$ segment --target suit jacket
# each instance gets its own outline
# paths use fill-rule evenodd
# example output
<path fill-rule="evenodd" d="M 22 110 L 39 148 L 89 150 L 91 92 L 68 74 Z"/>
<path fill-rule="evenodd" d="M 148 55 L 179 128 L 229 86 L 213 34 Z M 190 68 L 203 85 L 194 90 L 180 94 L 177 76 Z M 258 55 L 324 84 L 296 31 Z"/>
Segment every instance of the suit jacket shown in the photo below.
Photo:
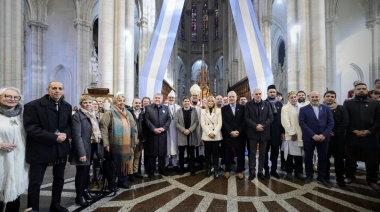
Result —
<path fill-rule="evenodd" d="M 170 115 L 169 114 L 168 107 L 164 105 L 159 105 L 158 107 L 154 104 L 146 106 L 145 113 L 145 120 L 148 131 L 148 139 L 146 143 L 145 149 L 149 156 L 167 156 L 167 131 L 169 128 L 171 121 Z M 154 131 L 155 128 L 159 128 L 163 127 L 165 131 L 160 134 L 155 134 Z"/>
<path fill-rule="evenodd" d="M 189 146 L 198 146 L 199 144 L 199 139 L 198 139 L 196 130 L 198 125 L 199 125 L 198 115 L 196 109 L 197 108 L 190 108 L 191 114 L 190 127 L 189 129 L 191 133 L 187 136 L 183 133 L 185 131 L 185 127 L 183 110 L 182 108 L 178 110 L 174 120 L 177 131 L 178 139 L 178 146 L 186 146 L 187 144 L 187 138 L 189 135 Z"/>
<path fill-rule="evenodd" d="M 24 115 L 23 117 L 24 127 L 27 134 L 26 143 L 26 163 L 50 163 L 54 162 L 58 159 L 67 156 L 70 151 L 69 139 L 71 138 L 71 122 L 72 106 L 61 98 L 60 102 L 59 111 L 57 111 L 49 98 L 48 94 L 41 98 L 31 101 L 24 106 Z M 66 133 L 67 137 L 65 141 L 61 143 L 56 142 L 58 135 L 55 134 L 56 129 L 63 133 Z"/>
<path fill-rule="evenodd" d="M 235 112 L 235 116 L 233 113 L 230 105 L 225 106 L 221 108 L 222 114 L 222 119 L 223 125 L 222 129 L 223 133 L 223 137 L 226 147 L 229 148 L 237 147 L 236 145 L 238 141 L 243 141 L 243 143 L 246 139 L 245 132 L 245 122 L 244 118 L 245 112 L 245 107 L 239 104 L 236 104 Z M 230 133 L 236 130 L 239 132 L 239 136 L 235 138 L 231 137 Z"/>
<path fill-rule="evenodd" d="M 202 140 L 205 141 L 219 141 L 223 139 L 221 132 L 222 124 L 222 118 L 221 109 L 217 108 L 216 109 L 214 113 L 213 111 L 210 115 L 209 109 L 202 109 L 201 114 L 201 118 L 202 136 Z M 212 139 L 208 136 L 211 132 L 212 133 L 216 136 Z"/>
<path fill-rule="evenodd" d="M 258 104 L 253 101 L 255 100 L 252 100 L 246 104 L 245 113 L 245 120 L 247 127 L 247 132 L 246 134 L 248 139 L 252 140 L 256 140 L 267 141 L 270 139 L 270 124 L 272 123 L 273 119 L 273 115 L 272 111 L 271 106 L 268 102 L 264 101 L 262 101 Z M 258 124 L 259 124 L 263 125 L 264 129 L 264 131 L 260 132 L 256 130 L 256 128 Z M 258 111 L 259 109 L 259 113 L 258 115 Z"/>
<path fill-rule="evenodd" d="M 319 114 L 318 120 L 311 104 L 310 104 L 300 108 L 299 119 L 299 123 L 301 127 L 302 131 L 302 140 L 305 142 L 311 142 L 315 141 L 311 138 L 315 135 L 323 134 L 325 136 L 325 140 L 323 142 L 330 142 L 330 133 L 332 132 L 334 125 L 334 121 L 333 116 L 331 110 L 328 106 L 321 104 L 318 106 Z"/>
<path fill-rule="evenodd" d="M 280 101 L 276 101 L 274 104 L 274 105 L 276 108 L 277 113 L 274 113 L 272 109 L 273 115 L 273 121 L 270 126 L 271 133 L 271 137 L 269 141 L 268 142 L 273 145 L 280 146 L 282 142 L 282 140 L 281 135 L 284 134 L 284 129 L 282 125 L 281 124 L 281 110 L 283 106 L 283 105 Z M 266 101 L 270 104 L 271 104 L 268 98 Z"/>

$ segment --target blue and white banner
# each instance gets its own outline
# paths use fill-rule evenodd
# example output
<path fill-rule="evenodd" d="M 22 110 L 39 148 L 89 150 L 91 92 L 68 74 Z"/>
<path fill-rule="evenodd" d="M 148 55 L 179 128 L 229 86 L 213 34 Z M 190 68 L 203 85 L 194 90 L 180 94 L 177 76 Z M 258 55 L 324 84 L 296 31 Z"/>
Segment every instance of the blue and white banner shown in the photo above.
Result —
<path fill-rule="evenodd" d="M 248 79 L 251 92 L 256 88 L 260 88 L 264 95 L 267 90 L 267 86 L 273 84 L 273 75 L 260 32 L 251 0 L 229 0 L 232 12 L 236 27 L 238 37 L 240 45 Z"/>
<path fill-rule="evenodd" d="M 140 97 L 146 97 L 144 96 L 152 97 L 156 93 L 161 93 L 162 85 L 164 77 L 172 51 L 181 16 L 183 9 L 184 4 L 184 0 L 164 0 L 162 8 L 159 18 L 153 38 L 140 74 L 140 87 Z"/>

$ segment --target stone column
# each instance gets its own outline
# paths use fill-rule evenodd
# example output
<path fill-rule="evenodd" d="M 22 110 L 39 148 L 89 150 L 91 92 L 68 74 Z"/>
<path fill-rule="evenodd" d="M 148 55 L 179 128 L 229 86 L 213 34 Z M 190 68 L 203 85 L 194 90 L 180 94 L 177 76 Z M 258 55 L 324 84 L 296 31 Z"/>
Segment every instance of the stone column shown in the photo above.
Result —
<path fill-rule="evenodd" d="M 326 36 L 325 19 L 325 1 L 310 1 L 310 20 L 317 20 L 319 21 L 314 21 L 310 28 L 310 50 L 309 54 L 311 58 L 310 62 L 311 65 L 309 70 L 311 70 L 311 90 L 317 91 L 321 93 L 326 90 L 326 41 L 325 34 Z"/>
<path fill-rule="evenodd" d="M 92 29 L 92 25 L 86 21 L 82 20 L 74 20 L 74 26 L 77 32 L 77 36 L 76 55 L 77 59 L 76 68 L 77 79 L 76 77 L 77 92 L 73 95 L 77 95 L 82 92 L 87 93 L 86 88 L 90 86 L 92 79 L 92 74 L 89 66 L 91 49 L 90 41 Z M 77 96 L 74 96 L 73 99 L 78 99 Z"/>
<path fill-rule="evenodd" d="M 128 92 L 126 92 L 125 87 L 126 82 L 125 81 L 126 59 L 126 40 L 131 36 L 130 29 L 126 28 L 126 9 L 125 0 L 115 0 L 115 18 L 114 22 L 115 26 L 114 32 L 115 30 L 114 51 L 114 57 L 115 67 L 113 71 L 114 75 L 113 77 L 114 85 L 114 93 L 121 91 L 126 95 L 128 95 Z M 132 79 L 131 84 L 134 85 L 134 79 Z M 127 45 L 131 48 L 133 48 L 133 45 Z M 129 105 L 129 100 L 128 102 L 126 98 L 126 101 Z"/>
<path fill-rule="evenodd" d="M 311 43 L 310 36 L 310 22 L 309 12 L 306 10 L 309 6 L 310 1 L 306 1 L 302 0 L 303 1 L 297 1 L 296 17 L 296 23 L 299 27 L 298 37 L 297 46 L 297 59 L 296 64 L 297 62 L 298 80 L 298 90 L 303 90 L 307 93 L 310 92 L 310 76 L 311 70 L 309 65 L 310 63 L 310 41 Z M 313 21 L 313 25 L 316 21 Z M 315 19 L 318 20 L 320 19 Z"/>
<path fill-rule="evenodd" d="M 100 5 L 99 18 L 99 71 L 101 74 L 100 83 L 101 87 L 108 88 L 110 89 L 110 93 L 118 92 L 113 88 L 114 82 L 114 72 L 113 74 L 114 66 L 114 7 L 114 0 L 100 0 L 99 5 Z"/>
<path fill-rule="evenodd" d="M 126 1 L 126 16 L 125 26 L 127 33 L 126 41 L 125 46 L 129 48 L 125 48 L 125 54 L 126 58 L 125 65 L 125 94 L 126 100 L 128 104 L 132 104 L 131 103 L 134 97 L 135 92 L 134 89 L 134 80 L 135 76 L 134 57 L 135 53 L 134 52 L 134 18 L 135 20 L 134 13 L 134 1 Z M 120 1 L 124 1 L 126 0 L 118 0 Z"/>
<path fill-rule="evenodd" d="M 137 24 L 139 27 L 139 32 L 140 36 L 139 43 L 139 69 L 141 72 L 143 64 L 147 55 L 148 50 L 149 46 L 148 34 L 148 23 L 146 18 L 142 17 L 141 17 L 137 23 Z"/>
<path fill-rule="evenodd" d="M 373 84 L 375 80 L 379 78 L 378 68 L 379 52 L 379 41 L 380 29 L 379 24 L 380 22 L 377 20 L 369 20 L 371 21 L 367 21 L 366 25 L 368 30 L 370 30 L 371 38 L 371 60 L 368 86 L 369 89 L 374 88 Z"/>
<path fill-rule="evenodd" d="M 326 69 L 327 74 L 327 78 L 326 80 L 327 84 L 327 88 L 330 90 L 337 90 L 336 83 L 337 82 L 336 77 L 336 39 L 335 41 L 336 24 L 337 22 L 336 17 L 326 20 L 326 65 L 327 71 Z"/>
<path fill-rule="evenodd" d="M 288 0 L 287 3 L 287 30 L 286 52 L 287 58 L 286 56 L 288 67 L 288 84 L 287 86 L 289 91 L 297 91 L 298 89 L 297 76 L 298 72 L 297 59 L 297 49 L 299 37 L 298 38 L 299 34 L 294 30 L 294 26 L 297 22 L 296 17 L 296 0 Z"/>

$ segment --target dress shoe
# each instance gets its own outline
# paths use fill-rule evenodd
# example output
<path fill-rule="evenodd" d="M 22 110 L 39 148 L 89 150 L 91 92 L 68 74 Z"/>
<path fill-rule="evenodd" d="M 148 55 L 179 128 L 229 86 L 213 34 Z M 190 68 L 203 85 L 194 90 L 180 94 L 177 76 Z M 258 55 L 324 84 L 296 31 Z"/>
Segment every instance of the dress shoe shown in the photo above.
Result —
<path fill-rule="evenodd" d="M 122 183 L 118 183 L 117 187 L 127 189 L 129 189 L 131 186 L 126 183 L 128 182 L 124 182 Z"/>
<path fill-rule="evenodd" d="M 168 173 L 164 170 L 160 170 L 159 173 L 160 175 L 164 176 L 168 176 Z"/>
<path fill-rule="evenodd" d="M 304 175 L 300 173 L 295 173 L 295 178 L 299 180 L 304 181 L 305 179 Z"/>
<path fill-rule="evenodd" d="M 345 180 L 346 185 L 347 184 L 349 184 L 353 183 L 355 179 L 353 178 L 347 177 Z"/>
<path fill-rule="evenodd" d="M 211 168 L 208 168 L 206 171 L 206 177 L 210 177 L 211 175 Z"/>
<path fill-rule="evenodd" d="M 80 197 L 76 197 L 75 199 L 75 203 L 80 206 L 88 206 L 89 205 L 89 201 L 88 203 L 85 198 L 82 196 Z"/>
<path fill-rule="evenodd" d="M 217 168 L 214 168 L 214 170 L 213 175 L 214 179 L 218 179 L 219 175 Z"/>
<path fill-rule="evenodd" d="M 271 172 L 270 175 L 278 179 L 280 179 L 280 175 L 276 172 Z"/>
<path fill-rule="evenodd" d="M 285 175 L 285 179 L 288 180 L 293 180 L 293 178 L 292 173 L 288 173 Z"/>
<path fill-rule="evenodd" d="M 240 173 L 237 173 L 236 178 L 240 180 L 243 180 L 244 178 L 244 174 L 242 172 L 238 172 Z"/>
<path fill-rule="evenodd" d="M 254 174 L 250 174 L 248 179 L 251 181 L 255 179 L 256 175 Z"/>
<path fill-rule="evenodd" d="M 134 182 L 135 181 L 134 176 L 133 174 L 129 174 L 128 176 L 128 180 L 131 182 Z"/>
<path fill-rule="evenodd" d="M 87 200 L 92 200 L 93 198 L 89 191 L 90 190 L 85 189 L 87 190 L 84 190 L 83 195 L 84 193 L 84 198 Z"/>
<path fill-rule="evenodd" d="M 376 184 L 378 183 L 368 183 L 368 184 L 374 191 L 379 192 L 380 192 L 380 187 Z"/>
<path fill-rule="evenodd" d="M 285 164 L 281 164 L 281 170 L 284 171 L 286 170 Z"/>
<path fill-rule="evenodd" d="M 225 172 L 224 177 L 227 179 L 231 178 L 230 177 L 230 172 Z"/>
<path fill-rule="evenodd" d="M 143 176 L 142 175 L 138 173 L 134 173 L 133 176 L 136 178 L 143 178 Z"/>
<path fill-rule="evenodd" d="M 266 181 L 267 179 L 264 175 L 263 173 L 258 173 L 258 179 L 263 180 L 261 181 Z"/>
<path fill-rule="evenodd" d="M 65 208 L 60 205 L 52 205 L 54 206 L 50 206 L 50 212 L 69 212 L 69 210 Z"/>
<path fill-rule="evenodd" d="M 332 188 L 331 184 L 326 181 L 325 179 L 321 178 L 317 178 L 317 182 L 320 184 L 321 184 L 327 188 L 330 188 L 328 189 Z"/>
<path fill-rule="evenodd" d="M 342 187 L 346 187 L 346 184 L 344 180 L 342 179 L 337 179 L 337 182 L 338 186 Z"/>
<path fill-rule="evenodd" d="M 312 176 L 308 176 L 304 179 L 304 183 L 307 184 L 311 183 L 313 179 L 313 177 Z"/>
<path fill-rule="evenodd" d="M 270 179 L 270 175 L 269 171 L 265 171 L 265 179 L 269 179 L 268 180 Z"/>

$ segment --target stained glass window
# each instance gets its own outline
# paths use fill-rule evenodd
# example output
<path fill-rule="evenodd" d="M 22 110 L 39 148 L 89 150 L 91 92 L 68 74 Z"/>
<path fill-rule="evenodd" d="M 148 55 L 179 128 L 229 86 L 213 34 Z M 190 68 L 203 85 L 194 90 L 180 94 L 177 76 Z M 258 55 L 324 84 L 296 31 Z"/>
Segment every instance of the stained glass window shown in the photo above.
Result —
<path fill-rule="evenodd" d="M 215 39 L 216 41 L 219 37 L 219 4 L 218 0 L 215 0 L 214 4 L 215 12 Z"/>
<path fill-rule="evenodd" d="M 197 6 L 195 1 L 194 0 L 192 1 L 191 16 L 191 25 L 192 37 L 192 41 L 195 42 L 197 41 L 197 9 L 196 5 Z"/>
<path fill-rule="evenodd" d="M 184 11 L 183 9 L 181 16 L 181 22 L 180 20 L 181 27 L 181 31 L 180 35 L 182 40 L 185 40 L 185 20 L 184 15 Z"/>
<path fill-rule="evenodd" d="M 209 38 L 208 33 L 208 5 L 206 1 L 203 5 L 202 16 L 203 14 L 203 41 L 208 41 L 208 36 Z"/>

